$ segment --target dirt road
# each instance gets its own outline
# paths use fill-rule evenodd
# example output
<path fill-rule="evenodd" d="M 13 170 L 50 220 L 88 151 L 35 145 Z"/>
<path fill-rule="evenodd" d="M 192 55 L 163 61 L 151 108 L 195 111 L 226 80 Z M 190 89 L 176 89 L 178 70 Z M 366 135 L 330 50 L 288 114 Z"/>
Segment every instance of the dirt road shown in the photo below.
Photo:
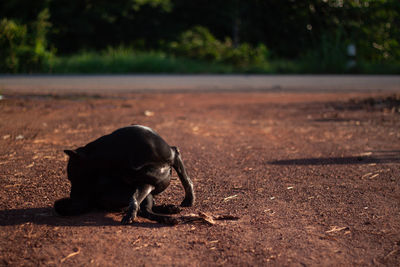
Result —
<path fill-rule="evenodd" d="M 194 92 L 205 91 L 251 91 L 274 92 L 370 92 L 375 91 L 396 92 L 400 92 L 400 76 L 336 75 L 74 75 L 50 75 L 37 75 L 31 76 L 18 75 L 16 76 L 0 76 L 0 89 L 5 91 L 14 90 L 29 92 L 61 92 L 65 91 L 72 92 L 106 92 L 110 93 L 123 92 L 147 92 L 151 91 L 172 92 L 190 91 Z"/>
<path fill-rule="evenodd" d="M 7 266 L 254 266 L 376 265 L 398 266 L 400 261 L 400 97 L 374 93 L 267 93 L 263 92 L 241 93 L 125 93 L 109 95 L 19 93 L 6 90 L 0 105 L 0 265 Z M 169 144 L 179 146 L 185 163 L 195 186 L 198 201 L 193 208 L 185 208 L 181 216 L 202 213 L 212 216 L 236 216 L 238 220 L 216 220 L 214 225 L 199 220 L 173 226 L 165 226 L 140 218 L 132 225 L 120 225 L 122 214 L 97 211 L 83 216 L 64 218 L 54 214 L 52 206 L 55 200 L 68 195 L 69 187 L 65 171 L 67 157 L 61 151 L 80 146 L 119 127 L 134 123 L 147 125 L 159 132 Z M 158 203 L 180 203 L 183 197 L 183 190 L 176 176 L 170 187 L 157 198 Z"/>

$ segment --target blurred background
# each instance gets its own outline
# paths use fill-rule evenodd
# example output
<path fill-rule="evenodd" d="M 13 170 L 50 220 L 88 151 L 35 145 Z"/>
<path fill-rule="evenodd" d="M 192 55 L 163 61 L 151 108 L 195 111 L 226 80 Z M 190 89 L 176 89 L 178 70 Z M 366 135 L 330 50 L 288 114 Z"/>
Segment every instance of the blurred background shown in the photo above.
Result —
<path fill-rule="evenodd" d="M 112 0 L 2 0 L 0 4 L 0 73 L 341 73 L 400 74 L 400 0 L 394 0 L 245 0 Z"/>

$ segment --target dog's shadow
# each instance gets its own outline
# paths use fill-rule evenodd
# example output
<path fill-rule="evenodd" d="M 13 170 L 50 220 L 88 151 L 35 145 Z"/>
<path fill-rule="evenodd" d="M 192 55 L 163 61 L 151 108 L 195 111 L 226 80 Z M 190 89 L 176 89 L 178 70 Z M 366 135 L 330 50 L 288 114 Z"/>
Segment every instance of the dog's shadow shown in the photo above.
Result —
<path fill-rule="evenodd" d="M 66 217 L 57 215 L 52 207 L 44 207 L 42 208 L 32 208 L 10 209 L 0 210 L 0 226 L 5 226 L 22 225 L 26 223 L 32 223 L 38 225 L 61 226 L 122 226 L 118 218 L 122 218 L 122 213 L 119 214 L 115 212 L 113 213 L 102 211 L 94 211 L 80 216 Z M 135 221 L 129 226 L 149 228 L 155 228 L 168 227 L 168 225 L 147 221 L 139 217 L 139 221 Z"/>
<path fill-rule="evenodd" d="M 379 164 L 396 163 L 400 163 L 400 150 L 377 150 L 369 152 L 371 154 L 357 156 L 339 157 L 315 158 L 303 158 L 283 160 L 276 160 L 267 163 L 274 165 L 351 165 L 355 164 L 359 165 L 364 164 Z"/>

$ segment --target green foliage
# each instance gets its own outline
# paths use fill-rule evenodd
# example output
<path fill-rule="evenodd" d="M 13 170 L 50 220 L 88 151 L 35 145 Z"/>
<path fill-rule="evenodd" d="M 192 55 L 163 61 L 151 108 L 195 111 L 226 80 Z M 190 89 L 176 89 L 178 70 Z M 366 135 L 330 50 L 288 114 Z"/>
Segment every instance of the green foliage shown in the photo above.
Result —
<path fill-rule="evenodd" d="M 225 42 L 225 49 L 222 57 L 222 61 L 226 63 L 232 64 L 236 66 L 241 66 L 258 65 L 266 63 L 269 53 L 267 47 L 261 43 L 257 47 L 253 47 L 247 43 L 243 43 L 234 48 L 231 43 L 231 41 L 228 37 Z"/>
<path fill-rule="evenodd" d="M 122 47 L 118 48 L 109 48 L 101 52 L 84 52 L 71 56 L 53 58 L 50 62 L 51 71 L 54 73 L 137 73 L 227 73 L 232 71 L 232 67 L 219 64 L 211 64 L 189 59 L 168 57 L 163 52 L 139 52 Z"/>
<path fill-rule="evenodd" d="M 135 63 L 144 54 L 143 61 L 154 62 L 159 61 L 160 71 L 164 71 L 163 65 L 173 66 L 174 60 L 181 62 L 184 58 L 205 64 L 230 66 L 232 71 L 259 73 L 342 73 L 347 72 L 364 73 L 379 72 L 396 73 L 400 57 L 400 0 L 321 0 L 299 1 L 290 0 L 270 1 L 251 0 L 245 1 L 205 0 L 121 0 L 117 1 L 97 0 L 8 0 L 0 2 L 0 72 L 26 72 L 51 71 L 52 65 L 46 62 L 54 62 L 68 55 L 75 55 L 73 61 L 80 61 L 83 54 L 78 51 L 89 51 L 93 60 L 96 56 L 110 57 L 104 52 L 107 47 L 133 47 L 147 52 L 142 54 L 135 52 Z M 355 44 L 357 51 L 357 66 L 351 70 L 346 67 L 347 61 L 345 48 L 348 43 Z M 61 57 L 51 60 L 56 48 Z M 148 57 L 154 53 L 148 51 L 161 51 L 156 58 Z M 142 63 L 145 70 L 157 68 Z M 112 60 L 124 62 L 124 58 L 115 58 Z M 94 64 L 93 68 L 100 68 Z M 112 69 L 118 69 L 117 65 Z"/>
<path fill-rule="evenodd" d="M 399 75 L 400 73 L 400 62 L 376 62 L 364 61 L 360 61 L 359 63 L 358 61 L 356 68 L 352 69 L 351 73 L 366 74 L 392 74 Z"/>
<path fill-rule="evenodd" d="M 261 64 L 242 66 L 236 66 L 225 64 L 209 62 L 184 58 L 177 58 L 169 56 L 162 52 L 140 52 L 122 47 L 117 48 L 109 48 L 101 52 L 82 52 L 71 56 L 53 57 L 49 62 L 49 69 L 43 71 L 60 74 L 105 74 L 138 73 L 176 73 L 185 74 L 208 73 L 242 73 L 265 74 L 276 74 L 323 73 L 317 65 L 312 68 L 306 59 L 296 61 L 292 60 L 270 60 Z M 389 74 L 400 74 L 400 64 L 358 62 L 357 68 L 346 70 L 346 73 Z"/>
<path fill-rule="evenodd" d="M 346 48 L 346 42 L 342 38 L 341 32 L 339 30 L 334 37 L 322 36 L 321 40 L 318 45 L 310 50 L 301 58 L 302 70 L 309 73 L 345 73 L 347 70 L 348 58 Z"/>
<path fill-rule="evenodd" d="M 375 1 L 365 1 L 364 4 L 368 4 L 366 8 L 361 9 L 361 12 L 365 15 L 366 20 L 357 24 L 353 31 L 357 33 L 357 44 L 359 52 L 359 57 L 361 60 L 378 63 L 381 62 L 400 62 L 400 1 L 394 0 L 377 0 Z"/>
<path fill-rule="evenodd" d="M 247 43 L 240 44 L 238 47 L 234 47 L 230 38 L 226 38 L 225 42 L 221 42 L 213 36 L 207 28 L 199 26 L 196 26 L 190 30 L 183 32 L 177 41 L 170 44 L 170 51 L 177 56 L 214 62 L 229 64 L 236 66 L 245 66 L 251 64 L 260 64 L 266 61 L 268 54 L 267 48 L 261 44 L 254 48 Z"/>
<path fill-rule="evenodd" d="M 170 45 L 171 51 L 176 55 L 194 59 L 198 59 L 214 61 L 218 60 L 221 53 L 222 47 L 221 42 L 216 39 L 206 28 L 198 26 L 191 30 L 182 33 L 180 37 L 178 42 L 172 42 Z"/>
<path fill-rule="evenodd" d="M 141 7 L 147 5 L 149 5 L 153 7 L 160 7 L 164 10 L 167 11 L 171 11 L 172 7 L 172 4 L 170 0 L 130 0 L 132 1 L 133 9 L 137 11 L 140 10 Z"/>
<path fill-rule="evenodd" d="M 23 73 L 39 72 L 43 71 L 44 67 L 52 56 L 51 52 L 47 50 L 46 34 L 50 25 L 48 22 L 49 14 L 47 8 L 38 14 L 38 16 L 33 29 L 29 33 L 27 25 L 21 25 L 12 20 L 5 18 L 1 20 L 0 25 L 0 72 Z"/>
<path fill-rule="evenodd" d="M 24 47 L 25 39 L 26 41 L 27 30 L 25 25 L 20 25 L 11 20 L 5 18 L 0 21 L 0 71 L 5 72 L 11 71 L 15 72 L 18 70 L 19 62 L 19 56 L 20 50 Z"/>

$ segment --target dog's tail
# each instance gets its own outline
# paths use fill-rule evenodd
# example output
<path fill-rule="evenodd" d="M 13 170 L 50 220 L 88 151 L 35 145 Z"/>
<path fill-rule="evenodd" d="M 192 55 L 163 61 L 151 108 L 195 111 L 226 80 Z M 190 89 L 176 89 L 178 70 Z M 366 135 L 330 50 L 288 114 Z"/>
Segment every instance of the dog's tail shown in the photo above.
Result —
<path fill-rule="evenodd" d="M 174 151 L 174 156 L 173 167 L 177 173 L 185 191 L 185 197 L 181 204 L 181 206 L 186 207 L 194 206 L 193 205 L 195 201 L 195 196 L 193 186 L 193 184 L 191 180 L 188 176 L 185 167 L 181 158 L 179 149 L 178 148 L 174 146 L 170 148 Z"/>

